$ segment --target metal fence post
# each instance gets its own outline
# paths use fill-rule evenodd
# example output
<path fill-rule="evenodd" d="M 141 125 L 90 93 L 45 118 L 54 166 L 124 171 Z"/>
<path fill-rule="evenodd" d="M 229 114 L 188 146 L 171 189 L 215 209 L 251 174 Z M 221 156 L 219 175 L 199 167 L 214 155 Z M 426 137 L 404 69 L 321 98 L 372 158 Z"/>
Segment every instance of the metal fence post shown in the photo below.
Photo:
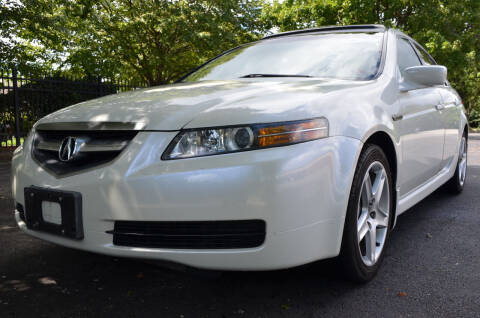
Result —
<path fill-rule="evenodd" d="M 15 130 L 16 146 L 20 146 L 20 121 L 19 100 L 18 88 L 17 77 L 17 71 L 15 67 L 12 71 L 13 88 L 14 94 L 14 99 L 15 119 Z"/>
<path fill-rule="evenodd" d="M 102 82 L 102 78 L 100 77 L 98 77 L 98 95 L 99 97 L 103 96 Z"/>

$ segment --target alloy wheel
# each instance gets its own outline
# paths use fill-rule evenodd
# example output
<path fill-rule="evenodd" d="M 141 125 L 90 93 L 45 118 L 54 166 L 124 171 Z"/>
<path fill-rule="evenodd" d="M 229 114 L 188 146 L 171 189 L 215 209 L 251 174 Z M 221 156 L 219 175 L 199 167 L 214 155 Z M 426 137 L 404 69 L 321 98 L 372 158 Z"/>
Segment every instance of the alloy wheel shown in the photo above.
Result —
<path fill-rule="evenodd" d="M 358 206 L 357 223 L 357 238 L 358 246 L 362 260 L 366 266 L 371 266 L 375 265 L 381 254 L 385 244 L 389 224 L 390 206 L 390 198 L 389 183 L 385 167 L 378 161 L 374 161 L 368 168 L 363 179 L 360 198 Z"/>

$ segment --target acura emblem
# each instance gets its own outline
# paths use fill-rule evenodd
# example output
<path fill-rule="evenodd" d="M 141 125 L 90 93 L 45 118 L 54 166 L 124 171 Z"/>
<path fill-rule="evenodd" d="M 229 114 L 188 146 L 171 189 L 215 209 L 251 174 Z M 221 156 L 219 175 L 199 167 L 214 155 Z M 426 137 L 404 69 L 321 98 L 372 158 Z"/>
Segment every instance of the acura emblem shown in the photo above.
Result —
<path fill-rule="evenodd" d="M 72 160 L 77 154 L 82 146 L 84 145 L 85 141 L 84 139 L 75 137 L 66 137 L 62 142 L 60 146 L 59 153 L 59 159 L 64 162 L 67 162 Z"/>

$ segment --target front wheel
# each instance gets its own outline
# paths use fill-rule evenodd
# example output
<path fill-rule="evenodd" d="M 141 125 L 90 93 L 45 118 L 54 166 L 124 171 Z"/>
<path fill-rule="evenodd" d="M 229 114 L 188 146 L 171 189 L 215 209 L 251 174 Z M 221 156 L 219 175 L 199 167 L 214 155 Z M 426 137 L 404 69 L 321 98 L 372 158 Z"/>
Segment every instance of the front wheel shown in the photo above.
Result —
<path fill-rule="evenodd" d="M 359 159 L 352 185 L 346 217 L 341 253 L 339 259 L 347 275 L 355 281 L 366 282 L 370 280 L 376 275 L 384 257 L 384 251 L 389 237 L 391 220 L 393 216 L 393 185 L 390 167 L 385 154 L 381 148 L 375 145 L 366 145 Z"/>

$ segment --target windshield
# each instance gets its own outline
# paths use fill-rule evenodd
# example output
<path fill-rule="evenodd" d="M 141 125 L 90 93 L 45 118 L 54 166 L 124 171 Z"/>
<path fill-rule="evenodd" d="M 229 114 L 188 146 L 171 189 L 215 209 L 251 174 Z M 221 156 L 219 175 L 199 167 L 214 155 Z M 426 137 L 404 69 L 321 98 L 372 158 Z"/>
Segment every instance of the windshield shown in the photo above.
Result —
<path fill-rule="evenodd" d="M 248 44 L 233 50 L 213 60 L 186 77 L 183 81 L 187 82 L 209 80 L 229 80 L 244 77 L 271 77 L 275 75 L 286 77 L 290 75 L 299 76 L 343 79 L 350 80 L 369 80 L 375 77 L 380 66 L 383 38 L 383 33 L 329 33 L 279 37 Z"/>

